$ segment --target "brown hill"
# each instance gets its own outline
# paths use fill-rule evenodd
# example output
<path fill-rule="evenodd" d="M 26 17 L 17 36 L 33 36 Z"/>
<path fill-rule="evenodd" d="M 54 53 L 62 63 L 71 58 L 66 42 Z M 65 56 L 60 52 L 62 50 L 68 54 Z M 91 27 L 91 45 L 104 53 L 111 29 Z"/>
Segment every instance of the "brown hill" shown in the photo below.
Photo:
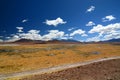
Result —
<path fill-rule="evenodd" d="M 25 39 L 21 39 L 13 42 L 11 43 L 22 44 L 45 44 L 45 42 L 40 40 L 35 40 Z"/>
<path fill-rule="evenodd" d="M 25 39 L 22 39 L 18 40 L 12 43 L 23 44 L 63 44 L 61 43 L 68 44 L 68 43 L 71 44 L 80 43 L 80 42 L 73 40 L 51 40 L 47 41 L 35 40 Z"/>

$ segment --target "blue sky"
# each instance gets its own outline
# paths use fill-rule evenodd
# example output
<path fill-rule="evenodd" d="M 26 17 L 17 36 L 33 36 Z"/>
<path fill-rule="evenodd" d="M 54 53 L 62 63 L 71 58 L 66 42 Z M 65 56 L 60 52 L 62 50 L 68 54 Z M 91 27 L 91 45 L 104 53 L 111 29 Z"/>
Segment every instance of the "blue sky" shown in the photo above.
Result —
<path fill-rule="evenodd" d="M 0 0 L 0 41 L 6 40 L 7 41 L 14 41 L 23 38 L 37 40 L 43 40 L 62 39 L 74 39 L 80 41 L 98 41 L 107 40 L 115 38 L 120 38 L 120 8 L 120 1 L 118 0 Z"/>

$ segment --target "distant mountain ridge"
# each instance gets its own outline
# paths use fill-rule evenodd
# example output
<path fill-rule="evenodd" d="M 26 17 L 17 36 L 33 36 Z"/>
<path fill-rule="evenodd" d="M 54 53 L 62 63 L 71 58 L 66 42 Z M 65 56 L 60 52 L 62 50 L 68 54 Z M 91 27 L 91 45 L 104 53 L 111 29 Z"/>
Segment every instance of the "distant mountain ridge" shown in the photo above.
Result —
<path fill-rule="evenodd" d="M 112 39 L 105 41 L 108 42 L 120 42 L 120 38 L 116 39 Z"/>
<path fill-rule="evenodd" d="M 14 42 L 15 43 L 32 43 L 41 44 L 54 43 L 78 43 L 80 41 L 72 40 L 73 39 L 63 40 L 65 39 L 59 40 L 55 39 L 47 41 L 37 40 L 25 39 L 21 39 Z"/>
<path fill-rule="evenodd" d="M 37 40 L 26 39 L 22 39 L 12 42 L 14 43 L 27 44 L 62 44 L 60 43 L 64 44 L 71 43 L 76 43 L 74 44 L 79 43 L 109 43 L 118 42 L 119 43 L 120 42 L 120 38 L 118 39 L 112 39 L 104 41 L 94 42 L 95 41 L 91 42 L 82 42 L 75 40 L 70 39 L 66 40 L 67 39 L 60 39 L 62 40 L 55 39 L 47 41 Z"/>
<path fill-rule="evenodd" d="M 43 44 L 44 42 L 45 41 L 37 40 L 25 39 L 21 39 L 13 42 L 14 43 L 27 43 L 31 44 L 29 43 L 36 44 L 40 43 Z"/>

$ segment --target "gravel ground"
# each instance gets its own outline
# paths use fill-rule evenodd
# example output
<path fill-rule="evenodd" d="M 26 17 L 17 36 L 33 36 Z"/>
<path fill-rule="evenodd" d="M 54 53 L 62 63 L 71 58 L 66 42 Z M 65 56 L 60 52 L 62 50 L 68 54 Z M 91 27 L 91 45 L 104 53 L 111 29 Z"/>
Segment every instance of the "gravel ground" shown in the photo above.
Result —
<path fill-rule="evenodd" d="M 120 80 L 120 59 L 112 59 L 114 60 L 109 60 L 105 61 L 97 62 L 86 65 L 80 66 L 74 68 L 70 68 L 65 70 L 56 72 L 43 74 L 39 75 L 35 75 L 30 77 L 21 79 L 22 80 Z"/>

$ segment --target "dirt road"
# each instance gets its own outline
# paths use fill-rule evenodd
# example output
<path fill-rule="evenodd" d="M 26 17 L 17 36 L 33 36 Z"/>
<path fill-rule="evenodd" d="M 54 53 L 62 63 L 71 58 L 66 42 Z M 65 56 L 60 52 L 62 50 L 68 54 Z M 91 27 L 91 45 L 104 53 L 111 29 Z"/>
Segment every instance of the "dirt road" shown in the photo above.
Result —
<path fill-rule="evenodd" d="M 53 72 L 62 70 L 70 68 L 72 68 L 85 65 L 97 62 L 109 60 L 115 59 L 119 59 L 120 57 L 120 56 L 118 56 L 116 57 L 102 58 L 94 60 L 82 62 L 77 63 L 69 64 L 58 66 L 46 68 L 37 70 L 26 71 L 17 73 L 6 74 L 0 75 L 0 80 L 3 80 L 9 78 L 15 77 L 19 77 L 31 75 L 40 74 Z"/>

